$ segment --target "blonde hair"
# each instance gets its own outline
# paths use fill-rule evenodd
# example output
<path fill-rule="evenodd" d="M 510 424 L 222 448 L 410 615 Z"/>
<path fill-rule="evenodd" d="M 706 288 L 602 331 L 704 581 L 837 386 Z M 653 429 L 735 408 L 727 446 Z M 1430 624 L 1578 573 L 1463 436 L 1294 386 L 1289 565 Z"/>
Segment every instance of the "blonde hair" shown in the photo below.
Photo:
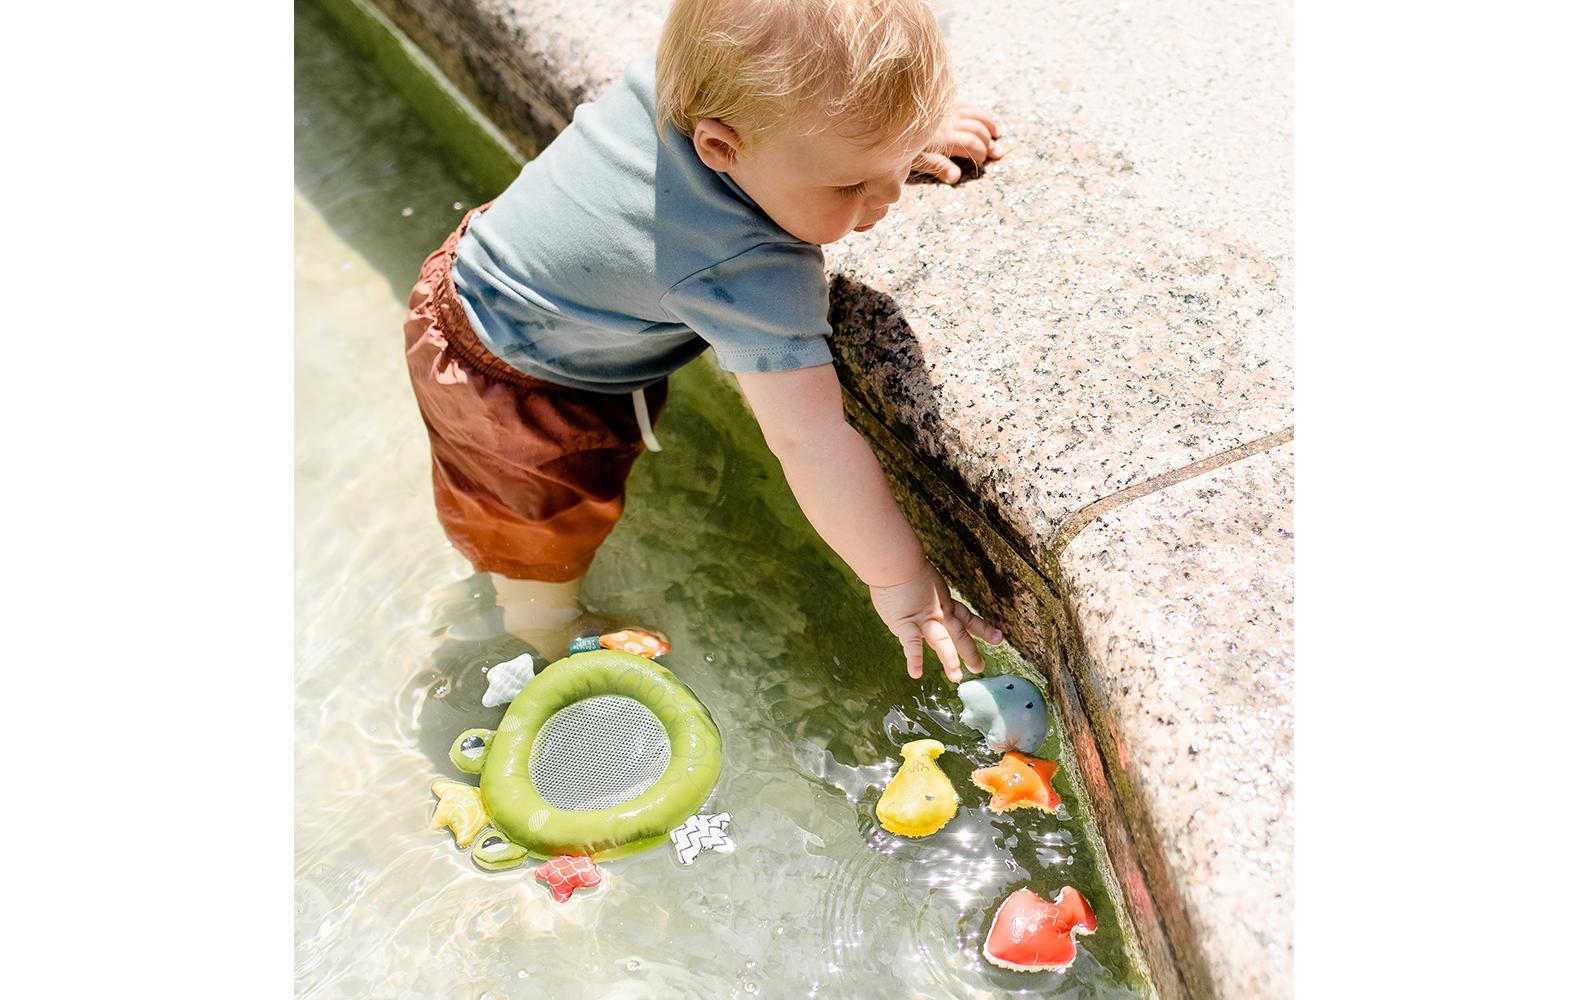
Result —
<path fill-rule="evenodd" d="M 954 84 L 946 48 L 927 0 L 675 0 L 664 25 L 656 59 L 658 132 L 665 141 L 668 122 L 691 136 L 698 121 L 712 117 L 733 128 L 747 146 L 766 135 L 798 129 L 801 136 L 831 130 L 869 146 L 904 140 L 925 142 L 953 104 Z"/>

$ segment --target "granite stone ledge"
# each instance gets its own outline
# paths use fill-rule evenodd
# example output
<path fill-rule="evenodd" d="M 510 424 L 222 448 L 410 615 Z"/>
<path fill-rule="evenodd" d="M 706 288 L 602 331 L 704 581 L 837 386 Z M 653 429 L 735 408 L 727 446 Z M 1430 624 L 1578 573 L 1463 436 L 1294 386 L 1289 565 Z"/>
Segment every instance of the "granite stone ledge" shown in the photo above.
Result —
<path fill-rule="evenodd" d="M 1237 533 L 1264 504 L 1288 506 L 1289 478 L 1249 472 L 1282 454 L 1278 449 L 1207 471 L 1233 449 L 1267 446 L 1291 427 L 1289 6 L 1260 0 L 1194 0 L 1189 4 L 935 0 L 964 98 L 989 110 L 1000 124 L 1005 157 L 957 186 L 914 182 L 878 228 L 827 248 L 836 352 L 851 418 L 877 447 L 906 511 L 953 583 L 1001 621 L 1022 653 L 1048 670 L 1154 981 L 1162 995 L 1288 996 L 1289 945 L 1267 877 L 1288 881 L 1288 735 L 1260 745 L 1264 779 L 1235 756 L 1256 716 L 1193 712 L 1208 747 L 1229 748 L 1218 775 L 1249 775 L 1253 798 L 1234 813 L 1189 779 L 1195 771 L 1164 748 L 1148 680 L 1170 686 L 1162 698 L 1238 706 L 1244 669 L 1266 671 L 1249 707 L 1288 701 L 1289 594 L 1272 578 L 1258 591 L 1239 575 L 1258 567 L 1288 575 L 1288 551 L 1277 536 Z M 373 0 L 529 155 L 656 43 L 667 0 L 550 4 L 519 0 Z M 1163 583 L 1167 558 L 1206 587 L 1191 618 L 1171 617 L 1150 586 Z M 1237 851 L 1270 859 L 1262 879 L 1213 850 L 1233 822 L 1250 823 Z M 1230 476 L 1245 477 L 1193 516 L 1187 495 Z M 1218 628 L 1241 622 L 1236 651 L 1208 648 Z M 1238 936 L 1261 923 L 1273 929 L 1257 949 Z M 1189 475 L 1186 481 L 1110 507 L 1133 492 Z"/>
<path fill-rule="evenodd" d="M 618 79 L 626 62 L 654 50 L 668 6 L 666 0 L 582 0 L 578 3 L 536 2 L 532 0 L 369 0 L 397 24 L 513 139 L 523 156 L 533 156 L 566 127 L 578 105 L 595 99 Z"/>
<path fill-rule="evenodd" d="M 1287 997 L 1292 974 L 1291 873 L 1293 833 L 1292 765 L 1293 575 L 1292 538 L 1293 448 L 1287 444 L 1182 482 L 1097 517 L 1069 544 L 1060 560 L 1061 589 L 1077 633 L 1078 662 L 1071 663 L 1156 898 L 1176 897 L 1187 924 L 1170 928 L 1170 937 L 1204 955 L 1215 992 L 1230 997 Z"/>

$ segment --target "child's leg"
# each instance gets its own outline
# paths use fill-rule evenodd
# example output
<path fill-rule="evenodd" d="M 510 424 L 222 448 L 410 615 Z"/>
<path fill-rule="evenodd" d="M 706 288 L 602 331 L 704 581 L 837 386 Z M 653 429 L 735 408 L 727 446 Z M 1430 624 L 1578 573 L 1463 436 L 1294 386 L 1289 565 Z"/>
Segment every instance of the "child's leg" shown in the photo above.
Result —
<path fill-rule="evenodd" d="M 502 629 L 524 640 L 550 660 L 559 658 L 573 638 L 585 629 L 605 622 L 594 623 L 580 600 L 580 590 L 584 575 L 560 582 L 514 579 L 493 572 L 491 576 L 496 592 L 496 604 L 502 610 Z"/>
<path fill-rule="evenodd" d="M 550 660 L 560 658 L 574 638 L 595 632 L 605 632 L 620 627 L 620 623 L 589 611 L 583 603 L 580 592 L 583 576 L 562 582 L 513 579 L 497 573 L 489 573 L 493 592 L 492 604 L 448 623 L 444 633 L 449 638 L 468 641 L 484 641 L 509 633 L 527 642 L 538 655 Z"/>
<path fill-rule="evenodd" d="M 546 657 L 558 658 L 572 636 L 605 623 L 588 617 L 578 599 L 579 586 L 596 551 L 621 516 L 628 472 L 645 446 L 631 397 L 575 390 L 528 376 L 490 354 L 474 335 L 452 285 L 450 271 L 457 233 L 425 265 L 411 298 L 405 329 L 410 377 L 429 436 L 436 510 L 448 538 L 478 571 L 492 573 L 502 617 L 496 627 L 522 636 Z M 645 390 L 651 416 L 658 415 L 667 397 L 665 379 Z"/>

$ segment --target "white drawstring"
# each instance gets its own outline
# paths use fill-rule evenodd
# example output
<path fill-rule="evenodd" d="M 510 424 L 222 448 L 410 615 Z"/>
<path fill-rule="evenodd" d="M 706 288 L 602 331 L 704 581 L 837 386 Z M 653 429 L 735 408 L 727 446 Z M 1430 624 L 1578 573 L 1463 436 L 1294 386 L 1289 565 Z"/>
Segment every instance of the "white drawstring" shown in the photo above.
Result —
<path fill-rule="evenodd" d="M 644 395 L 644 388 L 632 392 L 635 413 L 641 435 L 647 449 L 652 452 L 658 452 L 662 450 L 661 446 L 654 434 Z"/>

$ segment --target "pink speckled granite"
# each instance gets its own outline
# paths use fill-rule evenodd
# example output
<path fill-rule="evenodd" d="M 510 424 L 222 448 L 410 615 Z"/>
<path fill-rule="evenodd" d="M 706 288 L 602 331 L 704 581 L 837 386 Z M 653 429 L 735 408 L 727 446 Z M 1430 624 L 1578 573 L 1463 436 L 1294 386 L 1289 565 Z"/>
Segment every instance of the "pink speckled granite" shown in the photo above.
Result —
<path fill-rule="evenodd" d="M 1249 998 L 1284 997 L 1291 993 L 1292 717 L 1292 446 L 1285 445 L 1196 477 L 1101 515 L 1078 534 L 1060 559 L 1061 584 L 1088 661 L 1074 666 L 1117 730 L 1119 763 L 1142 804 L 1220 995 Z"/>
<path fill-rule="evenodd" d="M 1202 1 L 1177 13 L 1091 3 L 981 5 L 939 2 L 964 97 L 990 109 L 1000 123 L 1005 157 L 958 187 L 916 184 L 882 224 L 827 250 L 834 281 L 833 313 L 847 385 L 951 481 L 957 478 L 986 515 L 1032 546 L 1033 561 L 1052 575 L 1052 543 L 1068 519 L 1087 504 L 1131 485 L 1286 428 L 1292 420 L 1289 299 L 1288 12 L 1282 5 Z"/>

